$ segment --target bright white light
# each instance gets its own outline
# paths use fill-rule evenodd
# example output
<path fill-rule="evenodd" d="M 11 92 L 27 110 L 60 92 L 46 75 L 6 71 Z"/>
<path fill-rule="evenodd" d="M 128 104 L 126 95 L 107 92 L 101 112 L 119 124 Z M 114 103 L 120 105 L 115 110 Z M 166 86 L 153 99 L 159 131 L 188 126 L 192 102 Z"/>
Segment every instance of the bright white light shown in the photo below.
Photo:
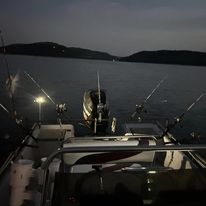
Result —
<path fill-rule="evenodd" d="M 40 104 L 45 102 L 45 98 L 43 97 L 38 97 L 33 101 Z"/>
<path fill-rule="evenodd" d="M 158 172 L 155 171 L 148 171 L 149 174 L 154 174 Z"/>

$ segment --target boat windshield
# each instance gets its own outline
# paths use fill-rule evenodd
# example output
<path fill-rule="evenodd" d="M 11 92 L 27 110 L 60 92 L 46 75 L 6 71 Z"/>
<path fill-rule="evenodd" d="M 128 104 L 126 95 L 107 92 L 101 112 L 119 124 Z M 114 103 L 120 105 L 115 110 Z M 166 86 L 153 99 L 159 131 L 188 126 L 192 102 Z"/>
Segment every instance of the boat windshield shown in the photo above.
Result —
<path fill-rule="evenodd" d="M 58 172 L 55 179 L 54 190 L 52 201 L 52 205 L 60 205 L 64 206 L 73 205 L 128 205 L 187 205 L 204 205 L 205 201 L 206 187 L 206 169 L 187 169 L 173 170 L 162 168 L 146 169 L 148 168 L 140 168 L 138 164 L 133 164 L 132 168 L 128 163 L 124 165 L 111 164 L 103 165 L 93 165 L 91 172 L 86 172 L 92 165 L 82 164 L 80 165 L 85 172 L 77 173 L 74 167 L 79 167 L 79 165 L 75 165 L 69 173 L 64 173 Z"/>

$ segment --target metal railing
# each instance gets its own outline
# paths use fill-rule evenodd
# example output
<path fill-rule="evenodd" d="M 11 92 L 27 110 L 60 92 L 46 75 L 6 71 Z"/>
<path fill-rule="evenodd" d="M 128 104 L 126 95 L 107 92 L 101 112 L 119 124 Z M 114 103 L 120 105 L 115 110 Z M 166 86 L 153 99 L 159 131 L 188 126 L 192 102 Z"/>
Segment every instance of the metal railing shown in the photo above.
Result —
<path fill-rule="evenodd" d="M 129 140 L 133 140 L 134 139 L 139 140 L 144 139 L 157 141 L 157 138 L 153 135 L 145 135 L 139 134 L 141 135 L 130 135 L 114 136 L 93 136 L 77 137 L 70 137 L 66 139 L 63 142 L 62 140 L 62 144 L 67 143 L 73 142 L 72 141 L 72 140 L 76 141 L 80 140 L 78 141 L 85 140 L 97 140 L 102 141 L 100 140 L 106 141 L 104 140 L 113 141 L 117 140 L 120 141 L 125 139 Z"/>

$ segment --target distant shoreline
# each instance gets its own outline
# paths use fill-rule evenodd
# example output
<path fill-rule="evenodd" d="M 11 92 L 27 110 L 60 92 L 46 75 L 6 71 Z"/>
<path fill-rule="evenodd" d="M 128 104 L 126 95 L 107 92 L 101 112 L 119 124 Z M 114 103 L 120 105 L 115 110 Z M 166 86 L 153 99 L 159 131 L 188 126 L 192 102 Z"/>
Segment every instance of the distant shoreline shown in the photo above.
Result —
<path fill-rule="evenodd" d="M 17 55 L 24 55 L 44 57 L 59 57 L 68 58 L 98 60 L 102 60 L 117 61 L 126 62 L 147 63 L 162 64 L 177 65 L 200 66 L 206 66 L 206 52 L 200 52 L 184 50 L 169 50 L 147 51 L 141 51 L 125 57 L 121 57 L 115 56 L 105 52 L 91 50 L 87 49 L 71 47 L 67 47 L 51 42 L 37 42 L 39 43 L 25 44 L 13 44 L 5 46 L 6 54 Z M 3 47 L 0 47 L 0 53 L 3 53 L 4 50 Z"/>

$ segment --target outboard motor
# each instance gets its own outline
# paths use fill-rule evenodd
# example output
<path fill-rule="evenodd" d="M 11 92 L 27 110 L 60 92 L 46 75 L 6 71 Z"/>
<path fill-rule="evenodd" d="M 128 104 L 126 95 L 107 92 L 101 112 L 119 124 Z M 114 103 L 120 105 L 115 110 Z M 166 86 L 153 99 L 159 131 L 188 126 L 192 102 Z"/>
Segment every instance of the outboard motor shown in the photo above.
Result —
<path fill-rule="evenodd" d="M 87 90 L 89 91 L 85 91 L 84 95 L 83 106 L 83 115 L 85 122 L 86 125 L 94 131 L 94 134 L 105 134 L 107 129 L 109 125 L 109 109 L 107 105 L 105 91 L 101 90 Z"/>

